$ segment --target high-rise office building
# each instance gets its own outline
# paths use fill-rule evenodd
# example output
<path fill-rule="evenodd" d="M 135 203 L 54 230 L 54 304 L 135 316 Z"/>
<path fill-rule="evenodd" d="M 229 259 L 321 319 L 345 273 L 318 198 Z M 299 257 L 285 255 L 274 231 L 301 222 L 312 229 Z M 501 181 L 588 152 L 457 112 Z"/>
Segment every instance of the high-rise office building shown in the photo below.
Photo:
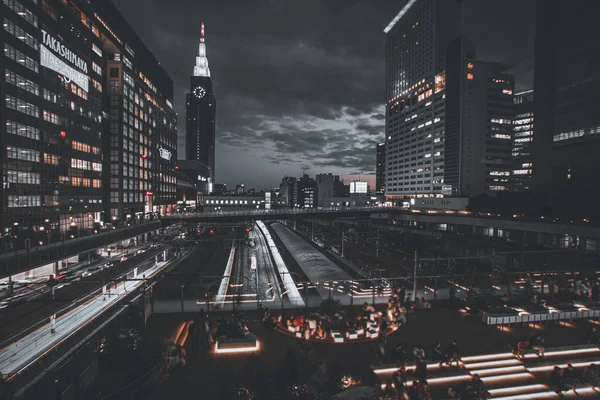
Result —
<path fill-rule="evenodd" d="M 280 195 L 286 206 L 291 207 L 298 207 L 298 185 L 296 177 L 291 177 L 285 176 L 282 180 L 279 191 Z"/>
<path fill-rule="evenodd" d="M 186 96 L 186 159 L 199 161 L 209 167 L 211 172 L 209 186 L 215 182 L 215 140 L 216 118 L 216 98 L 213 91 L 213 85 L 207 58 L 204 32 L 204 23 L 202 23 L 198 53 L 192 75 L 190 79 L 190 91 Z"/>
<path fill-rule="evenodd" d="M 316 192 L 317 188 L 317 184 L 315 180 L 311 178 L 305 173 L 302 177 L 297 180 L 297 203 L 296 207 L 305 208 L 313 208 L 317 207 L 317 196 Z"/>
<path fill-rule="evenodd" d="M 390 198 L 396 198 L 418 194 L 426 195 L 442 193 L 444 182 L 444 100 L 446 55 L 448 42 L 460 34 L 461 12 L 460 2 L 440 0 L 409 0 L 385 29 L 386 37 L 386 153 L 386 195 Z"/>
<path fill-rule="evenodd" d="M 452 41 L 448 47 L 446 76 L 445 121 L 444 187 L 443 194 L 466 196 L 473 196 L 486 192 L 505 191 L 509 189 L 509 181 L 512 168 L 511 160 L 514 77 L 507 73 L 508 66 L 497 63 L 480 61 L 476 59 L 475 45 L 461 35 Z"/>
<path fill-rule="evenodd" d="M 153 55 L 110 1 L 103 0 L 95 3 L 100 9 L 94 11 L 94 16 L 99 16 L 102 45 L 100 53 L 106 61 L 104 106 L 109 117 L 104 122 L 104 200 L 105 220 L 122 221 L 151 212 L 165 213 L 176 203 L 177 117 L 172 105 L 173 95 L 173 81 Z"/>
<path fill-rule="evenodd" d="M 513 122 L 513 141 L 512 150 L 513 168 L 511 176 L 511 190 L 517 192 L 528 192 L 531 188 L 531 179 L 533 166 L 532 161 L 531 148 L 533 140 L 534 120 L 533 104 L 534 94 L 533 90 L 527 90 L 515 94 L 513 99 L 515 108 Z"/>
<path fill-rule="evenodd" d="M 376 194 L 385 194 L 385 176 L 386 160 L 385 156 L 386 148 L 385 143 L 378 143 L 376 150 Z"/>
<path fill-rule="evenodd" d="M 600 24 L 596 21 L 600 11 L 600 1 L 573 0 L 568 2 L 555 0 L 537 0 L 535 48 L 534 84 L 535 97 L 534 102 L 535 125 L 532 149 L 533 165 L 533 183 L 536 188 L 545 191 L 565 189 L 574 190 L 579 189 L 588 193 L 599 188 L 600 163 L 597 158 L 600 151 L 600 77 L 599 71 Z"/>
<path fill-rule="evenodd" d="M 334 197 L 334 176 L 331 173 L 327 174 L 316 174 L 317 207 L 325 207 L 326 205 L 325 199 L 329 198 Z"/>
<path fill-rule="evenodd" d="M 4 28 L 0 34 L 3 50 L 1 68 L 5 78 L 1 83 L 0 141 L 1 155 L 0 172 L 2 176 L 0 234 L 18 238 L 41 236 L 39 241 L 44 241 L 49 233 L 94 228 L 101 221 L 145 211 L 149 205 L 175 204 L 175 139 L 176 135 L 175 114 L 171 108 L 173 85 L 169 77 L 110 1 L 54 0 L 34 1 L 22 0 L 4 0 L 0 6 Z"/>

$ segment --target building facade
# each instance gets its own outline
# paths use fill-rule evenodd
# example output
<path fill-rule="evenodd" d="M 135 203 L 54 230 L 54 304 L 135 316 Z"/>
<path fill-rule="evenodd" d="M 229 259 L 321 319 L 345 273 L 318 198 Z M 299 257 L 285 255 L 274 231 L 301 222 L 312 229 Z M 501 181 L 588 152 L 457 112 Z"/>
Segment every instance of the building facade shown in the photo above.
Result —
<path fill-rule="evenodd" d="M 186 94 L 186 159 L 198 161 L 209 167 L 211 172 L 209 186 L 210 188 L 215 181 L 215 140 L 216 118 L 216 98 L 213 91 L 213 85 L 208 64 L 204 34 L 204 24 L 202 23 L 200 40 L 198 53 L 192 75 L 190 79 L 190 92 Z"/>
<path fill-rule="evenodd" d="M 497 63 L 479 61 L 475 57 L 475 45 L 462 36 L 452 41 L 449 47 L 446 74 L 445 169 L 443 194 L 457 196 L 474 196 L 487 192 L 508 191 L 513 162 L 511 157 L 514 77 L 507 73 L 508 66 Z"/>
<path fill-rule="evenodd" d="M 461 7 L 459 2 L 432 0 L 409 0 L 406 4 L 385 29 L 386 37 L 386 169 L 385 189 L 387 197 L 393 199 L 417 194 L 430 195 L 442 193 L 444 182 L 444 120 L 445 74 L 446 54 L 448 41 L 459 35 L 461 22 Z"/>
<path fill-rule="evenodd" d="M 172 105 L 173 99 L 173 81 L 154 56 L 109 0 L 95 3 L 100 7 L 92 12 L 101 24 L 99 28 L 102 41 L 101 53 L 106 61 L 104 106 L 108 117 L 104 122 L 104 198 L 105 220 L 120 221 L 141 217 L 144 213 L 157 212 L 164 214 L 176 203 L 177 181 L 177 117 Z"/>
<path fill-rule="evenodd" d="M 199 194 L 206 195 L 210 194 L 208 184 L 210 177 L 210 168 L 196 160 L 178 160 L 177 165 L 177 170 L 187 176 L 187 177 L 194 185 L 196 187 Z"/>
<path fill-rule="evenodd" d="M 294 207 L 305 208 L 317 208 L 317 184 L 315 180 L 311 178 L 305 173 L 302 177 L 297 180 L 297 203 Z"/>
<path fill-rule="evenodd" d="M 57 1 L 53 4 L 27 1 L 5 0 L 1 6 L 4 30 L 0 33 L 0 40 L 4 49 L 0 66 L 5 78 L 1 84 L 2 105 L 0 143 L 1 147 L 2 199 L 2 234 L 17 239 L 34 236 L 38 232 L 61 232 L 65 234 L 72 230 L 93 227 L 102 217 L 102 101 L 103 59 L 93 51 L 101 45 L 100 38 L 81 24 L 78 17 Z"/>
<path fill-rule="evenodd" d="M 0 92 L 2 99 L 0 146 L 2 156 L 0 166 L 3 182 L 0 198 L 2 202 L 1 233 L 13 238 L 32 237 L 40 233 L 45 237 L 55 233 L 74 235 L 78 230 L 95 228 L 103 221 L 144 211 L 148 204 L 173 204 L 175 200 L 175 175 L 169 160 L 160 160 L 159 146 L 176 158 L 173 144 L 176 137 L 175 113 L 169 108 L 172 97 L 172 81 L 112 4 L 104 0 L 94 2 L 57 0 L 4 0 L 1 6 L 4 29 L 0 33 L 4 51 L 0 65 L 5 77 Z M 119 198 L 128 200 L 112 202 L 111 181 L 113 177 L 119 180 Z M 128 84 L 126 97 L 123 78 L 126 71 L 134 83 Z M 114 154 L 111 138 L 119 142 L 119 155 Z M 126 58 L 131 65 L 116 67 L 112 62 L 124 63 Z M 113 165 L 119 166 L 119 171 L 113 175 Z M 150 80 L 156 84 L 154 91 L 149 85 Z M 157 111 L 154 103 L 159 104 L 163 111 Z M 119 81 L 115 81 L 114 74 L 119 74 Z M 145 155 L 144 162 L 140 163 L 141 155 Z"/>
<path fill-rule="evenodd" d="M 329 198 L 334 196 L 334 176 L 330 173 L 328 174 L 317 174 L 316 179 L 317 205 L 319 207 L 325 207 L 326 205 L 325 199 Z"/>
<path fill-rule="evenodd" d="M 348 197 L 350 193 L 350 190 L 349 185 L 345 185 L 344 181 L 339 179 L 341 178 L 337 175 L 335 175 L 334 178 L 334 197 Z"/>
<path fill-rule="evenodd" d="M 298 201 L 298 183 L 296 177 L 287 177 L 287 176 L 282 179 L 280 186 L 280 192 L 279 197 L 284 200 L 287 207 L 297 207 Z"/>
<path fill-rule="evenodd" d="M 511 178 L 511 187 L 513 192 L 528 192 L 531 188 L 531 180 L 533 167 L 531 149 L 533 140 L 534 120 L 533 100 L 534 94 L 533 90 L 528 90 L 514 94 L 514 100 L 513 137 L 512 151 L 513 167 Z"/>
<path fill-rule="evenodd" d="M 533 183 L 536 188 L 546 192 L 561 190 L 577 191 L 588 194 L 600 191 L 600 184 L 597 179 L 600 169 L 597 157 L 600 150 L 600 76 L 598 72 L 600 57 L 597 50 L 600 45 L 600 26 L 596 21 L 600 8 L 600 2 L 580 0 L 565 2 L 554 0 L 537 0 L 535 48 L 534 85 L 535 96 L 534 103 L 535 125 L 532 149 L 533 169 Z"/>
<path fill-rule="evenodd" d="M 385 143 L 378 143 L 376 150 L 376 194 L 385 194 L 385 167 L 386 169 L 385 160 L 385 156 L 386 148 Z"/>

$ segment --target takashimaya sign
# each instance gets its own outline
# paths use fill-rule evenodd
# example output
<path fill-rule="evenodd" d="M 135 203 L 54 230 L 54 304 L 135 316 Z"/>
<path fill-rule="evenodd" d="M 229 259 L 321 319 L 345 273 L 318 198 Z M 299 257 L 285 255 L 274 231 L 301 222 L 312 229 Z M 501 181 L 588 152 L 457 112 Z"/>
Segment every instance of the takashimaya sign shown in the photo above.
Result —
<path fill-rule="evenodd" d="M 51 49 L 59 55 L 74 65 L 82 71 L 87 74 L 88 70 L 87 63 L 58 40 L 52 36 L 42 29 L 42 42 L 47 48 Z"/>
<path fill-rule="evenodd" d="M 162 147 L 160 147 L 158 148 L 160 157 L 166 160 L 168 160 L 170 161 L 172 156 L 172 152 Z"/>
<path fill-rule="evenodd" d="M 40 47 L 40 65 L 50 69 L 60 74 L 68 81 L 73 82 L 87 92 L 89 91 L 89 77 L 83 73 L 70 66 L 57 56 L 58 54 L 81 70 L 87 73 L 87 63 L 42 29 L 43 41 Z"/>

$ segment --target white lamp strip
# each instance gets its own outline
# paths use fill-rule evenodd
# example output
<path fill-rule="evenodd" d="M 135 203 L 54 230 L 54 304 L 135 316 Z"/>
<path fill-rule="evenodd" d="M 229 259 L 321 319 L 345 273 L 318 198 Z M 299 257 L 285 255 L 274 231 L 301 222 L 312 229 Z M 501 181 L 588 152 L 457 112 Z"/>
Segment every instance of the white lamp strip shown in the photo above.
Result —
<path fill-rule="evenodd" d="M 555 365 L 536 367 L 529 368 L 527 369 L 531 372 L 540 372 L 549 371 L 553 370 L 555 366 L 557 366 L 561 368 L 566 368 L 568 364 L 558 364 L 560 365 Z M 596 364 L 600 364 L 600 360 L 589 360 L 591 361 L 576 363 L 571 363 L 571 365 L 575 368 L 586 367 L 593 363 Z"/>
<path fill-rule="evenodd" d="M 547 391 L 535 393 L 525 394 L 510 396 L 496 398 L 496 400 L 532 400 L 554 398 L 561 398 L 556 392 L 552 391 Z M 578 389 L 576 393 L 571 390 L 563 392 L 562 393 L 564 397 L 578 397 L 590 395 L 599 396 L 600 394 L 597 388 L 584 388 Z"/>
<path fill-rule="evenodd" d="M 504 360 L 484 362 L 479 363 L 465 364 L 465 368 L 470 369 L 468 370 L 480 368 L 495 367 L 517 365 L 521 364 L 521 361 L 516 359 L 507 359 L 509 360 Z"/>
<path fill-rule="evenodd" d="M 483 382 L 487 384 L 487 383 L 499 381 L 505 381 L 529 378 L 533 377 L 533 375 L 527 372 L 525 373 L 518 373 L 514 374 L 502 375 L 483 377 L 481 378 Z"/>
<path fill-rule="evenodd" d="M 501 353 L 475 356 L 462 357 L 462 361 L 465 362 L 486 361 L 491 360 L 497 360 L 509 358 L 513 357 L 513 354 L 509 352 L 505 353 Z"/>
<path fill-rule="evenodd" d="M 470 371 L 470 374 L 473 375 L 477 374 L 481 376 L 503 374 L 511 372 L 527 372 L 526 368 L 522 365 L 516 365 L 518 366 L 504 367 L 488 369 L 476 370 Z"/>
<path fill-rule="evenodd" d="M 600 352 L 600 348 L 586 348 L 584 349 L 563 350 L 561 351 L 549 351 L 544 353 L 544 356 L 547 357 L 567 355 L 586 354 Z M 526 354 L 524 358 L 535 358 L 539 356 L 536 354 Z"/>
<path fill-rule="evenodd" d="M 547 386 L 543 384 L 534 384 L 530 385 L 520 386 L 495 389 L 488 390 L 491 395 L 494 396 L 511 394 L 528 392 L 538 390 L 546 390 Z"/>

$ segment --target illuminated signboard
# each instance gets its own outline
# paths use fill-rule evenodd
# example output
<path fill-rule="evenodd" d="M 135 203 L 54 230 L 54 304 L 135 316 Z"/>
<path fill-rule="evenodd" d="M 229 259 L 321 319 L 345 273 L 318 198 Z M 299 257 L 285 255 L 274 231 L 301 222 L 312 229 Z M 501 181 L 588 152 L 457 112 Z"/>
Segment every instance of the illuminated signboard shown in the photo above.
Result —
<path fill-rule="evenodd" d="M 89 91 L 89 78 L 86 74 L 88 70 L 86 62 L 65 46 L 59 41 L 47 33 L 46 31 L 42 30 L 43 39 L 40 48 L 40 65 L 56 72 L 63 76 L 67 81 L 71 81 L 87 92 Z M 83 72 L 83 73 L 72 67 L 62 60 L 66 60 Z"/>
<path fill-rule="evenodd" d="M 158 148 L 160 157 L 166 160 L 170 161 L 172 156 L 172 152 L 162 147 L 160 147 Z"/>

